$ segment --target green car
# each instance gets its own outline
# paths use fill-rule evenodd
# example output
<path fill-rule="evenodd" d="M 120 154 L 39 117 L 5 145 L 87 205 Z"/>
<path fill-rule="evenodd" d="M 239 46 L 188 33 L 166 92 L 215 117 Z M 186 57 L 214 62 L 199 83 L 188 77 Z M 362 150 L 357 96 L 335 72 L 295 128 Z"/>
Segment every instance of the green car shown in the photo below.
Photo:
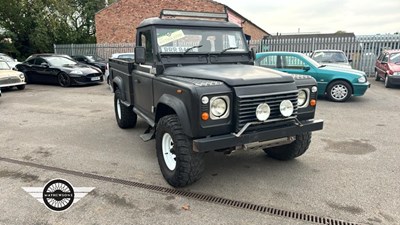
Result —
<path fill-rule="evenodd" d="M 261 53 L 257 53 L 255 65 L 273 69 L 292 74 L 310 75 L 318 82 L 318 95 L 323 96 L 326 94 L 331 101 L 338 102 L 345 102 L 352 96 L 362 96 L 370 86 L 370 84 L 367 80 L 366 74 L 362 71 L 344 68 L 322 65 L 304 54 L 292 52 L 265 52 Z"/>

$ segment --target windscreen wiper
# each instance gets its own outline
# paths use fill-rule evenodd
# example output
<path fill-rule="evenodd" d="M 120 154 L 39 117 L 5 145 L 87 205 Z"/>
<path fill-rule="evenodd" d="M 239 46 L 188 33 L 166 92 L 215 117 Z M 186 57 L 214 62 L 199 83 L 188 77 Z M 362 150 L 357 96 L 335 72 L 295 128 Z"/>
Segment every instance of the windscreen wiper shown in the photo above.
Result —
<path fill-rule="evenodd" d="M 185 55 L 186 54 L 193 49 L 202 47 L 204 45 L 196 45 L 198 46 L 193 46 L 187 49 L 182 55 Z"/>
<path fill-rule="evenodd" d="M 225 49 L 224 49 L 219 53 L 222 54 L 225 52 L 229 50 L 238 49 L 238 47 L 230 47 Z"/>

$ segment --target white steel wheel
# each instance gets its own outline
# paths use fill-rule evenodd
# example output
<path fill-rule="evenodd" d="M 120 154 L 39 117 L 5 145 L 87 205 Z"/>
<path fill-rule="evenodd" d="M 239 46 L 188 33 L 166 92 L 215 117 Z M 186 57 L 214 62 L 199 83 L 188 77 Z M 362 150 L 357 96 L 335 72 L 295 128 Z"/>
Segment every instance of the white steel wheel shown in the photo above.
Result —
<path fill-rule="evenodd" d="M 165 133 L 163 136 L 162 141 L 162 148 L 163 158 L 165 163 L 169 170 L 173 171 L 176 167 L 176 155 L 171 152 L 171 151 L 174 147 L 174 143 L 172 138 L 170 134 L 169 133 Z"/>
<path fill-rule="evenodd" d="M 117 99 L 117 108 L 116 106 L 117 110 L 117 114 L 119 119 L 121 120 L 122 116 L 121 118 L 121 106 L 120 99 Z"/>

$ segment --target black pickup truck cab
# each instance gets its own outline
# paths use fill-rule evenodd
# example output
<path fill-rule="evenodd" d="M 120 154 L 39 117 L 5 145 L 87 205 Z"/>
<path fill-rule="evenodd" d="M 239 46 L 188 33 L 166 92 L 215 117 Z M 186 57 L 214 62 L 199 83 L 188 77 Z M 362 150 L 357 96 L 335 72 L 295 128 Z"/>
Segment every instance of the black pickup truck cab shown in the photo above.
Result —
<path fill-rule="evenodd" d="M 229 153 L 235 150 L 261 148 L 271 157 L 281 160 L 293 159 L 303 154 L 308 148 L 311 141 L 311 132 L 322 129 L 323 121 L 314 119 L 317 95 L 316 81 L 308 76 L 292 75 L 264 68 L 254 66 L 254 52 L 249 50 L 241 27 L 226 21 L 166 18 L 147 18 L 137 27 L 135 54 L 135 62 L 129 62 L 117 59 L 110 59 L 109 63 L 111 80 L 115 94 L 114 103 L 117 123 L 122 128 L 135 127 L 138 115 L 150 125 L 142 137 L 145 140 L 156 139 L 156 148 L 158 160 L 162 174 L 169 184 L 175 187 L 182 187 L 199 179 L 204 168 L 203 157 L 205 152 L 218 151 Z M 164 10 L 161 15 L 193 17 L 212 17 L 225 18 L 226 14 L 217 14 Z"/>

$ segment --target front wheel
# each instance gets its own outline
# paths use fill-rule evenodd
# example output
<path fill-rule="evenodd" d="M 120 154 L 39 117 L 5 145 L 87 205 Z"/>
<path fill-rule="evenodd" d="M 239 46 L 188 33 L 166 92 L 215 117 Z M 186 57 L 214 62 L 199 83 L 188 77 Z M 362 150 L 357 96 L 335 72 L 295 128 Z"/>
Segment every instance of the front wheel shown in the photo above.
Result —
<path fill-rule="evenodd" d="M 69 76 L 65 73 L 61 72 L 63 73 L 59 73 L 58 76 L 58 82 L 61 87 L 69 87 L 71 84 L 71 80 Z"/>
<path fill-rule="evenodd" d="M 188 136 L 184 134 L 179 118 L 175 115 L 169 115 L 160 119 L 157 125 L 156 136 L 156 148 L 159 165 L 164 178 L 172 187 L 182 187 L 193 183 L 201 178 L 201 175 L 204 169 L 204 153 L 197 153 L 192 150 L 192 140 Z"/>
<path fill-rule="evenodd" d="M 116 90 L 115 92 L 114 99 L 114 104 L 115 114 L 118 126 L 123 129 L 135 127 L 137 122 L 137 115 L 133 110 L 133 106 L 129 106 L 129 107 L 123 104 L 121 98 L 121 94 L 120 90 Z"/>
<path fill-rule="evenodd" d="M 286 145 L 269 148 L 264 149 L 265 153 L 267 153 L 272 158 L 284 161 L 293 159 L 300 156 L 305 153 L 307 149 L 308 149 L 311 142 L 311 136 L 312 136 L 310 132 L 309 132 L 298 135 L 296 135 L 296 139 L 295 141 L 291 143 Z"/>
<path fill-rule="evenodd" d="M 338 102 L 343 102 L 347 101 L 350 97 L 352 93 L 352 91 L 351 87 L 347 82 L 343 81 L 335 81 L 329 85 L 327 90 L 328 96 L 331 101 Z"/>
<path fill-rule="evenodd" d="M 19 85 L 17 86 L 18 90 L 24 90 L 25 89 L 25 85 Z"/>
<path fill-rule="evenodd" d="M 384 84 L 386 88 L 391 88 L 392 86 L 390 82 L 389 77 L 387 74 L 385 77 L 385 84 Z"/>

